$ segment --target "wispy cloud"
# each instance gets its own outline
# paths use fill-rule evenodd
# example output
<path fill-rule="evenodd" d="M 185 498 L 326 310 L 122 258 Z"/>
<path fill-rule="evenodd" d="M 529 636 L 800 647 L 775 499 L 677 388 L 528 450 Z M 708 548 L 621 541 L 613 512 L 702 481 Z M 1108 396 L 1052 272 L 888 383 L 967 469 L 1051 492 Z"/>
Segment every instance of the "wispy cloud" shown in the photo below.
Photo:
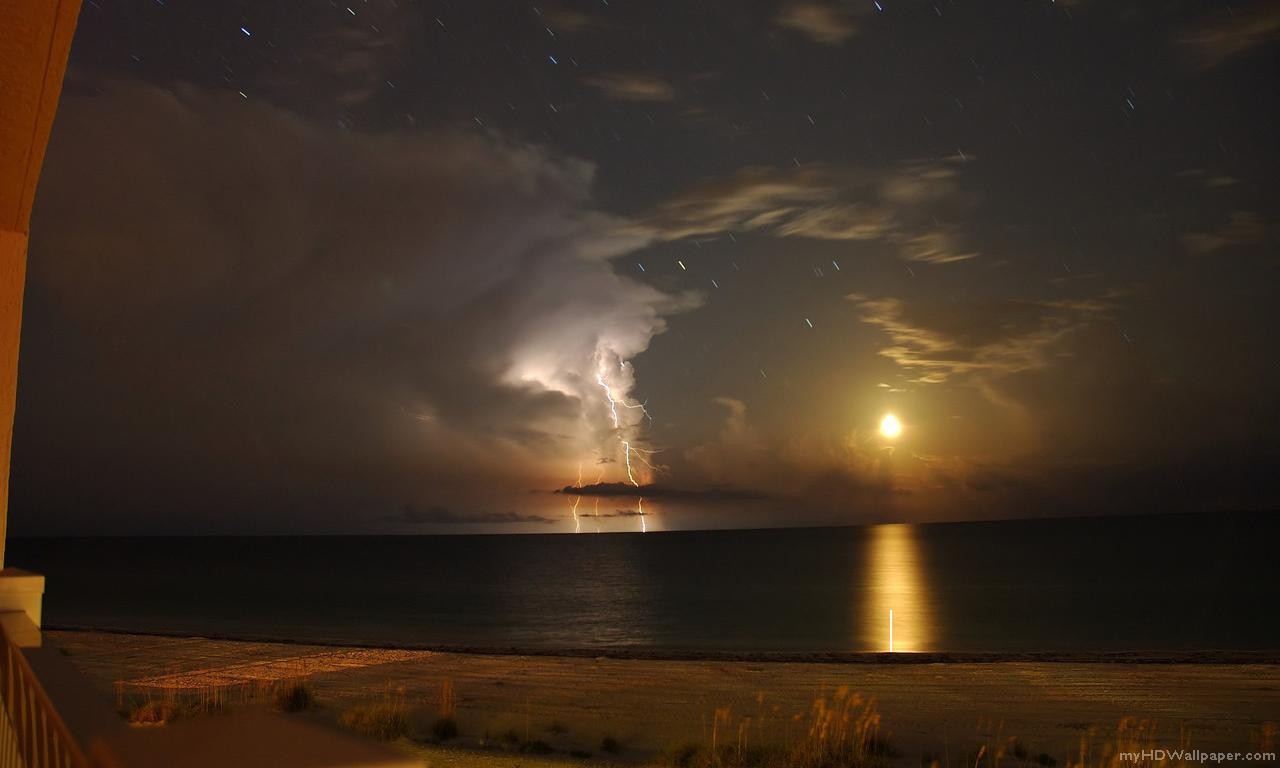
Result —
<path fill-rule="evenodd" d="M 1234 9 L 1222 5 L 1222 11 L 1227 17 L 1204 27 L 1183 38 L 1182 42 L 1196 49 L 1204 66 L 1211 67 L 1219 65 L 1228 60 L 1280 41 L 1280 2 L 1263 2 L 1253 9 Z"/>
<path fill-rule="evenodd" d="M 658 102 L 673 101 L 677 95 L 676 89 L 668 82 L 654 75 L 642 73 L 612 73 L 586 79 L 586 83 L 597 89 L 608 98 L 623 101 Z"/>
<path fill-rule="evenodd" d="M 543 17 L 547 24 L 548 29 L 557 34 L 572 34 L 595 29 L 599 29 L 607 26 L 598 15 L 589 15 L 572 9 L 556 8 L 544 8 L 542 12 Z"/>
<path fill-rule="evenodd" d="M 1044 368 L 1050 363 L 1052 346 L 1080 325 L 1105 315 L 1110 305 L 1103 300 L 1037 301 L 1007 300 L 945 304 L 909 304 L 897 298 L 871 298 L 852 293 L 848 298 L 859 307 L 861 321 L 881 330 L 889 339 L 889 345 L 880 349 L 879 354 L 913 374 L 916 383 L 935 384 L 972 374 L 1009 374 Z"/>
<path fill-rule="evenodd" d="M 962 215 L 977 199 L 960 188 L 960 161 L 949 159 L 940 161 L 910 162 L 883 169 L 839 169 L 816 165 L 793 169 L 745 168 L 729 177 L 704 181 L 663 203 L 642 220 L 649 234 L 667 240 L 714 235 L 730 231 L 757 231 L 780 237 L 883 242 L 905 260 L 939 264 L 968 260 L 978 253 L 965 245 L 961 227 Z"/>
<path fill-rule="evenodd" d="M 840 45 L 858 33 L 858 28 L 851 13 L 832 4 L 819 2 L 787 2 L 779 11 L 775 19 L 778 25 L 805 36 L 814 42 L 826 45 Z"/>
<path fill-rule="evenodd" d="M 1207 255 L 1234 246 L 1255 244 L 1263 241 L 1266 235 L 1266 228 L 1260 217 L 1250 211 L 1237 211 L 1230 214 L 1228 223 L 1218 230 L 1213 232 L 1188 233 L 1181 238 L 1187 250 L 1194 254 Z"/>

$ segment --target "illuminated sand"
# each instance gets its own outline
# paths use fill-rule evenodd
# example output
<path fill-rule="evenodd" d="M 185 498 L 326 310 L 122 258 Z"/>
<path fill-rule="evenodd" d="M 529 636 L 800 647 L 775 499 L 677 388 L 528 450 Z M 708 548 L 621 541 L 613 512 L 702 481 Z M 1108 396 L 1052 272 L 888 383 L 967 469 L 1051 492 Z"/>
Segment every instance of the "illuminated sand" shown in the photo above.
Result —
<path fill-rule="evenodd" d="M 1012 661 L 989 663 L 827 663 L 579 658 L 415 652 L 62 631 L 48 633 L 108 696 L 118 682 L 197 687 L 219 681 L 291 679 L 304 669 L 323 706 L 313 717 L 328 719 L 354 703 L 395 697 L 422 708 L 427 723 L 442 681 L 451 680 L 457 693 L 461 748 L 408 746 L 438 765 L 465 765 L 493 754 L 508 732 L 520 739 L 543 739 L 568 759 L 570 749 L 598 753 L 603 735 L 615 736 L 624 746 L 622 759 L 643 762 L 674 744 L 704 739 L 716 710 L 728 707 L 735 717 L 751 716 L 779 735 L 818 698 L 843 685 L 877 700 L 886 732 L 904 765 L 918 765 L 921 753 L 963 755 L 987 738 L 1016 736 L 1036 754 L 1043 750 L 1062 761 L 1086 736 L 1103 741 L 1123 716 L 1155 720 L 1164 745 L 1176 746 L 1181 728 L 1189 732 L 1192 745 L 1202 749 L 1246 750 L 1257 745 L 1262 721 L 1280 719 L 1280 665 L 1269 663 L 1109 663 Z M 511 756 L 512 765 L 547 761 Z"/>

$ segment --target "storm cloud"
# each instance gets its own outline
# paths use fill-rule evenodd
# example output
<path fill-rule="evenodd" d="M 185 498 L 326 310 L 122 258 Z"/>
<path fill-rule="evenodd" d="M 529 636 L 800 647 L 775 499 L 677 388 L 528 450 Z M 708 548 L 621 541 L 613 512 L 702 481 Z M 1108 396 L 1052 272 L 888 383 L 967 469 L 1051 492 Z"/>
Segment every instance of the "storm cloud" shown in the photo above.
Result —
<path fill-rule="evenodd" d="M 25 355 L 16 488 L 47 472 L 74 472 L 80 483 L 70 506 L 87 494 L 145 506 L 131 477 L 148 472 L 160 483 L 205 489 L 193 503 L 205 516 L 289 496 L 328 524 L 344 501 L 373 492 L 396 504 L 441 496 L 458 479 L 484 477 L 495 487 L 535 488 L 582 455 L 608 455 L 613 428 L 596 379 L 601 365 L 616 366 L 644 351 L 670 315 L 696 306 L 696 295 L 666 293 L 616 273 L 609 260 L 645 243 L 616 219 L 591 211 L 592 165 L 495 136 L 350 134 L 320 129 L 285 111 L 231 94 L 102 80 L 72 84 L 64 100 L 41 190 L 30 269 L 29 331 L 46 336 Z M 623 396 L 632 379 L 625 370 L 612 383 Z"/>

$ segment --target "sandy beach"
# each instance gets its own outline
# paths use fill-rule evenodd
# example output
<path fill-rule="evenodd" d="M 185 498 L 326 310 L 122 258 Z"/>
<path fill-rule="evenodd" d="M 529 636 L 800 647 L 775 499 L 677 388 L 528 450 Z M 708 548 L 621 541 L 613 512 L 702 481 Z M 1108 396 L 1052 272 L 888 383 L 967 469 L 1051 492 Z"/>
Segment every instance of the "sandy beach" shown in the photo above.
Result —
<path fill-rule="evenodd" d="M 619 658 L 361 648 L 77 631 L 50 631 L 49 636 L 106 697 L 141 692 L 191 694 L 219 688 L 261 688 L 283 680 L 305 679 L 318 704 L 306 717 L 336 725 L 341 713 L 363 703 L 396 702 L 411 714 L 411 736 L 397 743 L 432 765 L 514 764 L 592 760 L 632 763 L 656 763 L 680 744 L 709 742 L 713 735 L 777 743 L 795 736 L 817 700 L 832 698 L 841 688 L 873 701 L 896 764 L 920 765 L 923 757 L 954 765 L 983 746 L 1012 749 L 1013 739 L 1029 756 L 1048 755 L 1060 764 L 1076 759 L 1083 743 L 1091 753 L 1115 742 L 1118 727 L 1157 746 L 1188 746 L 1208 751 L 1247 751 L 1261 746 L 1280 718 L 1280 666 L 1264 654 L 1224 656 L 1212 663 L 1137 656 L 1090 660 L 943 660 L 850 658 L 837 661 Z M 429 728 L 446 681 L 456 695 L 459 736 L 443 744 L 432 744 Z M 536 742 L 546 755 L 521 754 L 518 747 Z M 607 738 L 617 750 L 601 750 Z"/>

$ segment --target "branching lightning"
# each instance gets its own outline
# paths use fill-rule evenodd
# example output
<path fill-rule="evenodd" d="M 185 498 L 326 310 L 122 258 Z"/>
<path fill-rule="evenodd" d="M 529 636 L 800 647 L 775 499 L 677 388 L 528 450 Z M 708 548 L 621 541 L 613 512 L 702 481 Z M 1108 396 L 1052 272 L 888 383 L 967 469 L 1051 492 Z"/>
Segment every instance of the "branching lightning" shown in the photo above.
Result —
<path fill-rule="evenodd" d="M 625 399 L 619 400 L 614 397 L 612 388 L 605 382 L 603 373 L 597 373 L 597 382 L 604 392 L 606 400 L 609 405 L 613 423 L 615 429 L 621 429 L 621 424 L 617 408 L 621 407 L 633 410 L 639 410 L 652 424 L 652 416 L 647 410 L 645 403 L 628 403 Z"/>
<path fill-rule="evenodd" d="M 578 511 L 581 499 L 581 495 L 575 495 L 570 503 L 570 510 L 575 526 L 575 533 L 581 533 L 581 520 L 579 516 Z M 574 487 L 580 489 L 583 485 L 583 467 L 582 462 L 579 462 L 577 476 Z"/>
<path fill-rule="evenodd" d="M 630 442 L 622 439 L 621 443 L 624 449 L 626 472 L 628 480 L 634 487 L 639 487 L 639 483 L 635 479 L 633 472 L 631 460 L 632 450 Z"/>
<path fill-rule="evenodd" d="M 626 482 L 638 489 L 661 469 L 649 458 L 658 452 L 639 445 L 639 432 L 646 420 L 652 425 L 653 418 L 645 402 L 631 401 L 625 394 L 631 387 L 632 382 L 629 363 L 606 350 L 602 350 L 597 360 L 595 381 L 603 394 L 604 400 L 608 407 L 613 436 L 621 450 Z M 646 514 L 643 509 L 643 498 L 637 502 L 637 515 L 640 519 L 642 532 L 647 532 Z M 576 504 L 572 506 L 576 529 L 580 531 L 580 521 Z M 600 484 L 606 471 L 602 468 L 596 482 Z M 582 487 L 582 477 L 580 464 L 577 487 Z M 639 416 L 626 416 L 627 411 L 639 411 Z"/>

